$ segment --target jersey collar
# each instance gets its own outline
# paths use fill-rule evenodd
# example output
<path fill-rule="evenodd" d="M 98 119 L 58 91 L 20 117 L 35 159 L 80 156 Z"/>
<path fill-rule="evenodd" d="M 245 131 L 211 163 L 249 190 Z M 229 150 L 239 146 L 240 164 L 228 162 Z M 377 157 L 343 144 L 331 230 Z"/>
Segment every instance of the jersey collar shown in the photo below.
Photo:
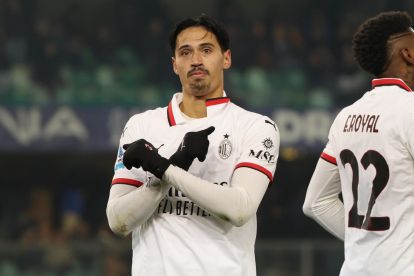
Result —
<path fill-rule="evenodd" d="M 372 88 L 374 88 L 382 86 L 396 85 L 405 90 L 409 92 L 413 92 L 412 91 L 408 85 L 401 79 L 397 78 L 383 78 L 379 79 L 373 79 L 372 82 Z"/>
<path fill-rule="evenodd" d="M 182 93 L 175 93 L 167 108 L 167 115 L 168 121 L 170 126 L 180 125 L 185 123 L 186 121 L 181 114 L 180 110 L 179 105 L 182 101 L 183 97 Z M 227 105 L 230 101 L 223 90 L 223 97 L 215 98 L 210 99 L 206 100 L 207 113 L 207 117 L 213 116 L 223 110 Z"/>

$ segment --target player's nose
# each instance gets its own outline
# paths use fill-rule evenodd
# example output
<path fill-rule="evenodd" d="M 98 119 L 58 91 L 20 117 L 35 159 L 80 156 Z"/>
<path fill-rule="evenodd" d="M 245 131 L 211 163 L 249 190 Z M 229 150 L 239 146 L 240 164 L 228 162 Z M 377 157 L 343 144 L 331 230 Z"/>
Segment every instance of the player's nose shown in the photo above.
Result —
<path fill-rule="evenodd" d="M 202 54 L 200 52 L 196 51 L 195 52 L 192 56 L 192 65 L 194 66 L 198 66 L 202 65 Z"/>

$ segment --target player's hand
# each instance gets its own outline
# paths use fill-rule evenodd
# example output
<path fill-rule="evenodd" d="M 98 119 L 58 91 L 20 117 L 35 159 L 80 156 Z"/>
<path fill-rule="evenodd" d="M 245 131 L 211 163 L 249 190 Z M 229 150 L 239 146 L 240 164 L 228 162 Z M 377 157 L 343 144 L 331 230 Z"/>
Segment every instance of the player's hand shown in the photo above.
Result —
<path fill-rule="evenodd" d="M 169 159 L 172 164 L 177 166 L 185 170 L 188 170 L 195 158 L 202 162 L 205 160 L 209 146 L 209 142 L 208 137 L 216 128 L 212 126 L 203 130 L 195 132 L 190 132 L 186 133 L 180 145 L 175 153 Z"/>
<path fill-rule="evenodd" d="M 170 166 L 170 161 L 158 154 L 158 150 L 149 142 L 144 139 L 140 139 L 130 144 L 124 144 L 123 147 L 126 150 L 123 157 L 123 162 L 126 168 L 130 170 L 133 166 L 137 168 L 141 167 L 145 170 L 153 174 L 160 179 L 161 179 L 166 170 Z"/>

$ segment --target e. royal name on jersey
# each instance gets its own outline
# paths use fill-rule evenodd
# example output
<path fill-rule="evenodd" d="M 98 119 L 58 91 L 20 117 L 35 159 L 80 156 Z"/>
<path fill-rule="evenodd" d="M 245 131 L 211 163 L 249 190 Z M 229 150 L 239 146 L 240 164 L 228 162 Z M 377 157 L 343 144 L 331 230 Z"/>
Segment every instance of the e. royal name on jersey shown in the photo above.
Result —
<path fill-rule="evenodd" d="M 359 114 L 357 115 L 353 114 L 355 115 L 350 115 L 348 116 L 343 129 L 343 132 L 365 132 L 378 133 L 377 124 L 380 115 L 371 115 L 367 114 L 363 115 Z"/>

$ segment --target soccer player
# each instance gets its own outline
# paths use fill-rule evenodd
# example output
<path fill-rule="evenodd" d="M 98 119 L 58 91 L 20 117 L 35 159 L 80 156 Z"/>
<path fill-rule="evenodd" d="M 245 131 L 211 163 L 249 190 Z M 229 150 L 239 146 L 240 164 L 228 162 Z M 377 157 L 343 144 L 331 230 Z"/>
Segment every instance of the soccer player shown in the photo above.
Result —
<path fill-rule="evenodd" d="M 186 19 L 177 24 L 170 37 L 170 45 L 173 53 L 172 62 L 173 71 L 179 76 L 183 91 L 174 94 L 168 106 L 137 114 L 129 119 L 121 136 L 112 184 L 107 205 L 107 216 L 110 227 L 114 232 L 125 236 L 132 231 L 132 246 L 133 252 L 132 275 L 158 275 L 201 276 L 205 275 L 248 276 L 256 275 L 254 248 L 257 227 L 256 212 L 267 188 L 274 176 L 279 148 L 279 134 L 276 124 L 267 117 L 245 110 L 231 102 L 224 91 L 224 70 L 231 67 L 231 55 L 228 35 L 225 29 L 210 17 L 204 15 Z"/>
<path fill-rule="evenodd" d="M 358 29 L 353 38 L 353 50 L 355 59 L 364 70 L 376 77 L 372 81 L 372 90 L 367 92 L 356 102 L 340 111 L 330 129 L 329 140 L 317 164 L 309 185 L 303 209 L 306 214 L 314 219 L 327 230 L 340 239 L 344 240 L 345 257 L 340 276 L 366 276 L 370 275 L 403 276 L 414 276 L 414 94 L 411 89 L 414 85 L 414 34 L 411 17 L 405 12 L 396 11 L 381 13 L 363 23 Z M 338 196 L 342 192 L 342 201 Z"/>

